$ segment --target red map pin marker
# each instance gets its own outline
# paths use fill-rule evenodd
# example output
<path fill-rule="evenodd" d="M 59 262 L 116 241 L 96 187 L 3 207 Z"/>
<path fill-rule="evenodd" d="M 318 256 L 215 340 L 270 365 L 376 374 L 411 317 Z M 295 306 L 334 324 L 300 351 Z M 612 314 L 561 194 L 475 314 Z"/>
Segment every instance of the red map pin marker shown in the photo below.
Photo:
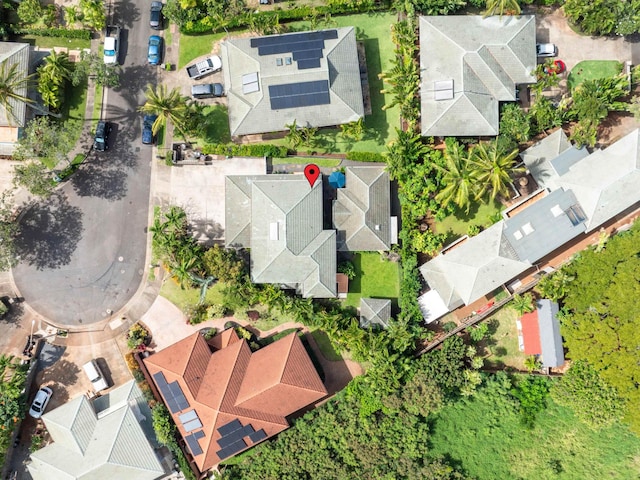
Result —
<path fill-rule="evenodd" d="M 314 164 L 307 164 L 304 170 L 304 174 L 307 179 L 309 182 L 311 187 L 313 187 L 320 174 L 320 170 L 318 166 Z"/>

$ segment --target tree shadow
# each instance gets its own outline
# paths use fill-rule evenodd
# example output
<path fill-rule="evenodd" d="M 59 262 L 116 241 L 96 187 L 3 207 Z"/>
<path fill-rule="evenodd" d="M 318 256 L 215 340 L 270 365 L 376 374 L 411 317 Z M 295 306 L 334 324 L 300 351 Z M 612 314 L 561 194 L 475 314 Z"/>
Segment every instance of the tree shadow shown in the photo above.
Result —
<path fill-rule="evenodd" d="M 226 106 L 218 104 L 207 109 L 203 116 L 202 120 L 205 127 L 204 141 L 207 143 L 231 143 L 231 137 L 229 129 L 229 122 L 228 111 Z"/>
<path fill-rule="evenodd" d="M 114 24 L 124 25 L 129 28 L 133 27 L 134 22 L 140 19 L 141 15 L 140 10 L 134 2 L 124 1 L 116 2 L 113 8 L 112 16 Z"/>
<path fill-rule="evenodd" d="M 25 213 L 20 222 L 20 230 L 16 240 L 16 250 L 20 259 L 31 266 L 35 266 L 38 270 L 49 269 L 56 269 L 69 263 L 82 234 L 82 212 L 80 208 L 70 205 L 66 197 L 59 193 L 51 196 L 44 202 L 36 203 Z"/>

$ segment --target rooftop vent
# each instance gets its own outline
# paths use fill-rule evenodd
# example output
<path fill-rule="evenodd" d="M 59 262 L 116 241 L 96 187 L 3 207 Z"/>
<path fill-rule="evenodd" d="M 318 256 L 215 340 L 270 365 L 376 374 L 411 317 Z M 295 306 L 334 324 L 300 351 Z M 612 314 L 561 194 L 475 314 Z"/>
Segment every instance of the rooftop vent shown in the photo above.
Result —
<path fill-rule="evenodd" d="M 564 213 L 561 207 L 557 204 L 551 208 L 551 212 L 555 218 L 556 217 L 557 217 Z"/>
<path fill-rule="evenodd" d="M 279 238 L 279 226 L 278 222 L 273 222 L 275 223 L 270 223 L 270 240 L 278 240 Z"/>
<path fill-rule="evenodd" d="M 517 241 L 523 238 L 523 236 L 520 230 L 516 230 L 513 234 L 513 235 Z"/>
<path fill-rule="evenodd" d="M 438 81 L 434 82 L 434 96 L 435 100 L 448 100 L 454 98 L 454 94 L 453 87 L 454 89 L 453 79 L 449 80 L 443 81 Z"/>
<path fill-rule="evenodd" d="M 377 224 L 376 224 L 374 228 L 375 228 L 376 231 L 380 231 L 381 227 L 381 225 Z"/>

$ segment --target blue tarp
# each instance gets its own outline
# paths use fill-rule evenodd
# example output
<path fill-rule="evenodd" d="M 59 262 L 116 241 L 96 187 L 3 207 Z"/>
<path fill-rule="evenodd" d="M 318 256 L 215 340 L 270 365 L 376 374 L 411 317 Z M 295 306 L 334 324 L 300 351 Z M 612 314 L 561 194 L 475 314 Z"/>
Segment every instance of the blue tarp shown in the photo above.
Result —
<path fill-rule="evenodd" d="M 345 176 L 342 172 L 338 171 L 334 171 L 329 177 L 329 183 L 332 187 L 337 188 L 343 188 L 345 185 L 346 181 Z"/>

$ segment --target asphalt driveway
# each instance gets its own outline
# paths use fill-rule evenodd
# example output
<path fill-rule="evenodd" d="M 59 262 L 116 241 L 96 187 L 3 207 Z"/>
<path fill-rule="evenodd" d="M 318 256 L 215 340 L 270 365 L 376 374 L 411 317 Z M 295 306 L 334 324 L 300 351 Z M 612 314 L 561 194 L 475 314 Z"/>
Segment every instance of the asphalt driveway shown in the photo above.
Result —
<path fill-rule="evenodd" d="M 147 65 L 146 52 L 149 33 L 147 3 L 124 0 L 116 4 L 110 21 L 123 26 L 120 60 L 122 64 L 121 87 L 107 90 L 101 117 L 113 124 L 108 153 L 92 152 L 83 167 L 51 198 L 37 203 L 24 214 L 21 223 L 22 232 L 17 245 L 21 261 L 13 271 L 16 286 L 30 307 L 56 325 L 71 328 L 95 324 L 105 319 L 124 306 L 137 290 L 144 276 L 146 257 L 152 158 L 152 149 L 141 144 L 141 120 L 137 108 L 144 103 L 144 91 L 148 83 L 156 84 L 159 68 Z M 90 134 L 80 140 L 87 152 L 92 142 Z"/>

